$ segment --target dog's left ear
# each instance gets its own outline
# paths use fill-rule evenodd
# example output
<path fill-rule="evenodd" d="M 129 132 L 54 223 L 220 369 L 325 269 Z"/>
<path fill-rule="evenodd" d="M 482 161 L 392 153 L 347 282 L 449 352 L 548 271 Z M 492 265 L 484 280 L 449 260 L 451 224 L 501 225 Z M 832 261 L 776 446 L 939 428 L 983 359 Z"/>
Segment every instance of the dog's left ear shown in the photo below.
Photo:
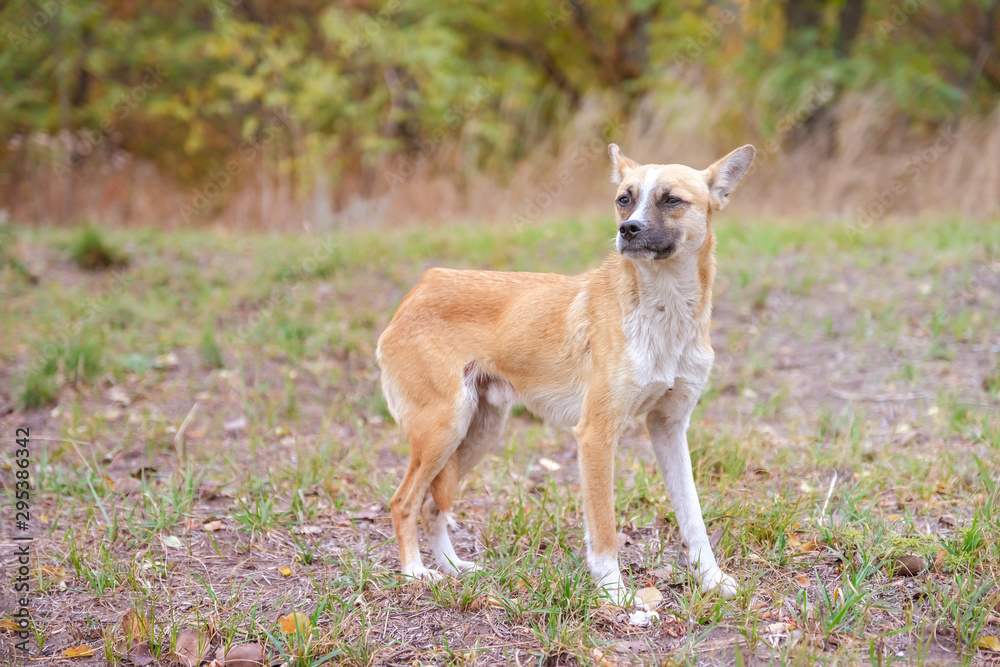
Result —
<path fill-rule="evenodd" d="M 756 151 L 754 146 L 748 144 L 737 149 L 715 163 L 705 170 L 707 181 L 712 199 L 713 209 L 720 210 L 727 204 L 729 196 L 751 165 Z"/>
<path fill-rule="evenodd" d="M 612 165 L 611 176 L 611 182 L 617 185 L 620 184 L 627 173 L 639 166 L 636 162 L 622 154 L 619 147 L 613 143 L 608 145 L 608 150 Z"/>

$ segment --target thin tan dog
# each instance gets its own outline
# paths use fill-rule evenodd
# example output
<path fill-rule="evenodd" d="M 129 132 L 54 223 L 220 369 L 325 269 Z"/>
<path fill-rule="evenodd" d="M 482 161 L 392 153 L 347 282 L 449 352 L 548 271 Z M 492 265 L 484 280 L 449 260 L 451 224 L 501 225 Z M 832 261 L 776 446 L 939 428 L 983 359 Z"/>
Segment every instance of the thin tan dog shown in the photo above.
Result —
<path fill-rule="evenodd" d="M 459 480 L 500 440 L 510 406 L 517 398 L 549 423 L 571 425 L 578 442 L 586 526 L 588 567 L 598 586 L 618 605 L 630 599 L 618 566 L 613 483 L 614 451 L 619 437 L 633 418 L 645 414 L 651 441 L 673 503 L 682 539 L 704 591 L 718 589 L 726 597 L 736 594 L 736 582 L 721 571 L 712 552 L 693 478 L 685 431 L 714 361 L 710 330 L 715 259 L 711 214 L 722 208 L 753 160 L 755 148 L 743 145 L 702 172 L 683 165 L 638 165 L 611 143 L 612 181 L 618 184 L 615 207 L 618 229 L 616 248 L 601 267 L 578 276 L 430 269 L 404 300 L 377 345 L 383 389 L 389 409 L 411 443 L 411 459 L 403 481 L 390 502 L 403 575 L 434 579 L 442 575 L 424 567 L 418 547 L 416 521 L 418 510 L 440 569 L 455 574 L 476 566 L 457 557 L 447 532 L 453 500 Z"/>

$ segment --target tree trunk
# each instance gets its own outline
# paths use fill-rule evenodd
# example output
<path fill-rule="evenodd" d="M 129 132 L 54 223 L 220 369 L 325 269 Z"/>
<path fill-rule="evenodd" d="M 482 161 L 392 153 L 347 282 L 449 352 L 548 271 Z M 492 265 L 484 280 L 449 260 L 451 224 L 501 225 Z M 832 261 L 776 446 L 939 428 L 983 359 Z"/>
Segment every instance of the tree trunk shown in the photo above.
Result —
<path fill-rule="evenodd" d="M 786 23 L 785 46 L 793 46 L 802 32 L 812 29 L 820 29 L 824 0 L 786 0 L 783 6 Z"/>
<path fill-rule="evenodd" d="M 967 92 L 971 91 L 994 47 L 997 19 L 1000 12 L 1000 0 L 994 0 L 986 15 L 984 30 L 979 42 L 979 48 L 972 62 L 963 82 L 963 87 Z"/>
<path fill-rule="evenodd" d="M 843 58 L 849 55 L 850 49 L 859 32 L 864 14 L 864 0 L 847 0 L 839 13 L 839 27 L 834 47 L 835 52 L 838 58 Z"/>
<path fill-rule="evenodd" d="M 74 190 L 75 152 L 75 139 L 72 135 L 70 125 L 71 121 L 70 116 L 71 108 L 69 90 L 68 73 L 63 52 L 63 39 L 60 12 L 56 12 L 52 18 L 51 27 L 53 36 L 56 65 L 56 78 L 60 123 L 60 137 L 69 143 L 65 151 L 65 161 L 66 167 L 64 174 L 62 209 L 59 214 L 60 222 L 65 223 L 69 220 L 72 212 L 72 202 Z"/>
<path fill-rule="evenodd" d="M 841 92 L 839 84 L 830 100 L 815 110 L 789 137 L 793 145 L 799 144 L 812 136 L 821 136 L 824 154 L 829 158 L 837 153 L 837 138 L 838 124 L 835 112 L 835 108 Z M 833 52 L 837 59 L 848 58 L 853 43 L 859 34 L 865 10 L 865 0 L 846 0 L 838 15 L 838 26 L 833 45 Z M 786 35 L 786 44 L 795 39 L 795 31 L 821 28 L 822 10 L 823 3 L 816 0 L 787 0 L 785 8 L 789 31 Z"/>

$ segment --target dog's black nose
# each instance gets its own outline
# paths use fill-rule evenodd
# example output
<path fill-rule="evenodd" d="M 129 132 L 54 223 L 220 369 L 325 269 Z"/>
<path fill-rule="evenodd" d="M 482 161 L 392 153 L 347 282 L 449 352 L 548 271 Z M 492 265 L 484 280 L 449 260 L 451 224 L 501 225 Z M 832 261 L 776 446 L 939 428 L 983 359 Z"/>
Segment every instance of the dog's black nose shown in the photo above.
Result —
<path fill-rule="evenodd" d="M 634 237 L 641 232 L 644 226 L 640 221 L 632 220 L 625 220 L 619 228 L 619 232 L 623 239 L 627 241 L 631 240 Z"/>

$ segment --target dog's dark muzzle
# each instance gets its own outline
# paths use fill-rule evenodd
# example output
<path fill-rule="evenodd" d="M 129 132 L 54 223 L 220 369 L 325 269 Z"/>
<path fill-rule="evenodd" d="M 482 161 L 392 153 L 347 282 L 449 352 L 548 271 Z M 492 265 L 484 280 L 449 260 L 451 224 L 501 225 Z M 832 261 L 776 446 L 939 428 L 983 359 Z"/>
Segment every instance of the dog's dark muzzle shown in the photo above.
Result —
<path fill-rule="evenodd" d="M 671 256 L 676 251 L 678 243 L 678 234 L 673 231 L 669 231 L 657 225 L 648 225 L 642 221 L 636 220 L 626 220 L 620 226 L 618 231 L 622 241 L 621 248 L 622 254 L 627 255 L 631 254 L 647 258 L 652 254 L 652 259 L 665 259 Z"/>

